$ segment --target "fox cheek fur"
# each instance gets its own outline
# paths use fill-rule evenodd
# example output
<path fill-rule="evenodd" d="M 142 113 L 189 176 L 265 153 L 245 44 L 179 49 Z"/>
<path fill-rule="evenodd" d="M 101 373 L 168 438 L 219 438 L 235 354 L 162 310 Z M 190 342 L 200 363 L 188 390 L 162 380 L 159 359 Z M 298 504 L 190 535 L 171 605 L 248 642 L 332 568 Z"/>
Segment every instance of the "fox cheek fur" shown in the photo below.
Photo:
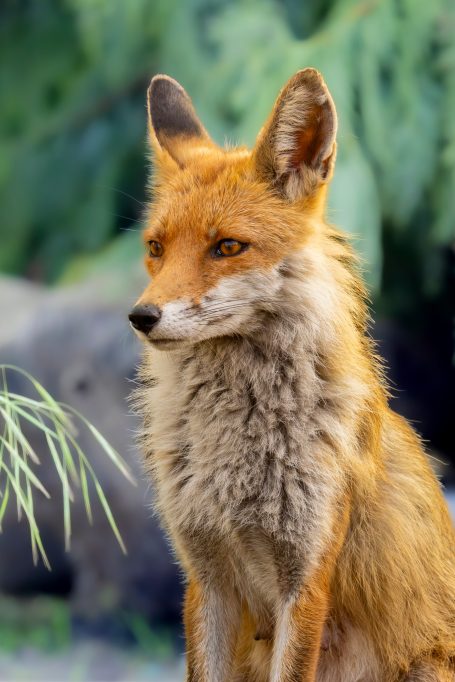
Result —
<path fill-rule="evenodd" d="M 247 333 L 252 334 L 260 323 L 264 313 L 272 308 L 281 287 L 281 276 L 278 268 L 273 268 L 266 272 L 254 271 L 241 275 L 234 275 L 220 280 L 217 285 L 207 291 L 197 304 L 188 296 L 165 303 L 160 310 L 160 319 L 149 337 L 151 341 L 158 342 L 162 339 L 171 339 L 175 341 L 194 343 L 206 339 L 239 333 Z M 139 337 L 143 336 L 139 331 Z"/>
<path fill-rule="evenodd" d="M 455 541 L 447 508 L 420 441 L 407 422 L 390 410 L 383 372 L 368 333 L 368 316 L 364 289 L 348 239 L 324 220 L 325 195 L 335 162 L 337 120 L 334 104 L 319 72 L 305 68 L 286 83 L 253 149 L 221 149 L 212 142 L 181 85 L 166 76 L 155 76 L 148 92 L 149 134 L 155 161 L 154 195 L 144 235 L 151 281 L 129 318 L 145 343 L 136 403 L 143 420 L 141 439 L 147 469 L 155 483 L 159 513 L 187 577 L 184 615 L 187 646 L 187 682 L 453 682 L 455 673 Z M 228 241 L 227 257 L 219 250 Z"/>

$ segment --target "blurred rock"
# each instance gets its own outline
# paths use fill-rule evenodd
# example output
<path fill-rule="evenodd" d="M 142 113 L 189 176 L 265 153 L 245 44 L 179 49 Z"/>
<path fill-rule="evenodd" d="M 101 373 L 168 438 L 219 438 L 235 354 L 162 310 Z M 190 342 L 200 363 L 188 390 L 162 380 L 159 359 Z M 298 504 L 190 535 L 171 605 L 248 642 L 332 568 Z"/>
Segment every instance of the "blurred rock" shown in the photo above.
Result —
<path fill-rule="evenodd" d="M 102 304 L 97 287 L 51 291 L 7 280 L 7 285 L 0 280 L 0 311 L 5 305 L 21 313 L 8 317 L 8 334 L 0 335 L 0 362 L 13 364 L 26 370 L 39 380 L 56 399 L 74 407 L 91 421 L 128 462 L 139 484 L 135 488 L 120 474 L 86 429 L 80 428 L 78 442 L 92 464 L 108 499 L 128 550 L 128 556 L 123 556 L 94 491 L 90 490 L 94 513 L 93 527 L 88 523 L 80 491 L 76 489 L 76 499 L 72 507 L 72 528 L 71 551 L 66 555 L 63 546 L 61 487 L 44 439 L 33 426 L 25 432 L 42 461 L 37 473 L 52 496 L 50 502 L 39 494 L 35 494 L 35 511 L 53 569 L 50 574 L 43 566 L 33 567 L 28 530 L 25 520 L 18 524 L 14 503 L 10 505 L 0 537 L 0 590 L 21 594 L 32 591 L 69 592 L 77 622 L 103 628 L 121 621 L 111 616 L 125 610 L 141 614 L 152 623 L 167 623 L 179 620 L 181 591 L 176 567 L 151 508 L 151 492 L 141 468 L 140 459 L 134 445 L 135 418 L 131 415 L 127 402 L 140 349 L 127 323 L 128 295 L 116 303 Z M 32 395 L 33 390 L 25 379 L 11 372 L 8 386 L 17 393 Z"/>
<path fill-rule="evenodd" d="M 17 332 L 22 326 L 26 326 L 32 311 L 39 308 L 46 296 L 45 290 L 41 287 L 20 279 L 4 277 L 0 277 L 0 318 L 3 322 L 0 326 L 0 347 L 10 341 L 14 342 Z"/>

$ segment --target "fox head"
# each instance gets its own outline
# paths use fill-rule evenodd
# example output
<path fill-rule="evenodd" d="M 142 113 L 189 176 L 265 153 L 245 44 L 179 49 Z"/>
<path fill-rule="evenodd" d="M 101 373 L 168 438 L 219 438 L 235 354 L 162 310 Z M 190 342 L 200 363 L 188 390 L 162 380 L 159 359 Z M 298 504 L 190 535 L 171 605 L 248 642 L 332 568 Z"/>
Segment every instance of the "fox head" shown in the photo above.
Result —
<path fill-rule="evenodd" d="M 316 70 L 309 68 L 296 73 L 282 89 L 252 151 L 245 148 L 222 149 L 213 142 L 197 116 L 190 99 L 181 85 L 167 76 L 159 75 L 153 78 L 147 96 L 149 137 L 154 159 L 154 197 L 148 213 L 144 237 L 146 252 L 145 261 L 151 280 L 128 317 L 138 336 L 159 348 L 168 350 L 185 343 L 196 343 L 210 338 L 253 334 L 266 313 L 273 313 L 280 304 L 280 294 L 286 274 L 288 257 L 302 249 L 320 227 L 327 187 L 335 162 L 337 119 L 334 104 L 322 77 Z"/>

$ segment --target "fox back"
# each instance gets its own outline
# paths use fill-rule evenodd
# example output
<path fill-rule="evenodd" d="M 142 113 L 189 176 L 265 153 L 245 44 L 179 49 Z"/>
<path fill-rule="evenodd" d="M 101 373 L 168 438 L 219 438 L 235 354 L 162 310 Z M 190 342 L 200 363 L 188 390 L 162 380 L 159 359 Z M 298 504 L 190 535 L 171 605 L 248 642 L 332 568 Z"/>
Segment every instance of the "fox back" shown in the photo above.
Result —
<path fill-rule="evenodd" d="M 222 149 L 210 139 L 182 86 L 166 76 L 155 76 L 148 91 L 149 135 L 156 164 L 144 238 L 150 282 L 130 314 L 131 324 L 145 344 L 136 401 L 143 418 L 142 443 L 147 467 L 156 485 L 158 511 L 187 577 L 185 605 L 188 681 L 196 682 L 342 682 L 453 681 L 455 666 L 455 536 L 444 499 L 419 439 L 406 421 L 390 410 L 382 367 L 368 334 L 368 312 L 356 258 L 345 236 L 325 221 L 326 192 L 335 163 L 337 120 L 334 104 L 321 75 L 312 68 L 298 72 L 283 88 L 252 152 L 244 148 Z"/>

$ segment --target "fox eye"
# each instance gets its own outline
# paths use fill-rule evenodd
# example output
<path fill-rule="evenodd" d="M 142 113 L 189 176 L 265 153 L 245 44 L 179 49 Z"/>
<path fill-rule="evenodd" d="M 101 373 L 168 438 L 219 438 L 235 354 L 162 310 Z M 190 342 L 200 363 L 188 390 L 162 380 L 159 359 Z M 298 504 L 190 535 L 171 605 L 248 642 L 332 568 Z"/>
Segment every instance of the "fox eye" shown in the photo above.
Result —
<path fill-rule="evenodd" d="M 155 257 L 156 258 L 161 257 L 163 252 L 163 249 L 162 245 L 158 242 L 152 240 L 148 242 L 149 254 L 151 257 Z"/>
<path fill-rule="evenodd" d="M 215 247 L 214 252 L 215 257 L 228 257 L 237 255 L 242 252 L 247 248 L 248 248 L 248 244 L 240 242 L 236 240 L 232 239 L 225 239 L 218 242 Z"/>

